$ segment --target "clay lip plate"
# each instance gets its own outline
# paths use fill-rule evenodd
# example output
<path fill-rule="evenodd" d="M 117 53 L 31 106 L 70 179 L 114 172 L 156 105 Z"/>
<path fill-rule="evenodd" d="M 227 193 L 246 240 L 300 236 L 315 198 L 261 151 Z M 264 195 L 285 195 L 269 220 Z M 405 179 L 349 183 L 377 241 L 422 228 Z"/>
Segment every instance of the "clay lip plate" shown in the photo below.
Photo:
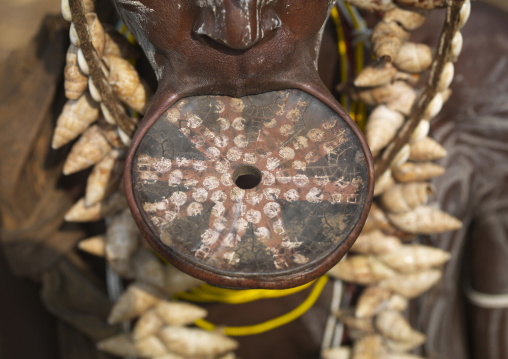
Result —
<path fill-rule="evenodd" d="M 295 277 L 290 286 L 301 284 L 332 266 L 352 244 L 363 225 L 372 196 L 369 162 L 366 158 L 363 141 L 340 115 L 314 96 L 300 90 L 283 90 L 236 98 L 224 96 L 197 96 L 180 99 L 171 106 L 153 123 L 139 142 L 132 161 L 132 187 L 137 208 L 142 218 L 143 233 L 149 234 L 147 239 L 167 259 L 181 269 L 213 284 L 234 287 L 243 282 L 268 287 L 281 278 Z"/>

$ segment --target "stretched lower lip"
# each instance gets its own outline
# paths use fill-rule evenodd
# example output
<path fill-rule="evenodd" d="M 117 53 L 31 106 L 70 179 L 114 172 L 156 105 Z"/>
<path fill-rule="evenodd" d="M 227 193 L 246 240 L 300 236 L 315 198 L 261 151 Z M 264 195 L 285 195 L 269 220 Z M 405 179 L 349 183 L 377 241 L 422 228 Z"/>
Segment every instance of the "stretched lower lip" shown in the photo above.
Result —
<path fill-rule="evenodd" d="M 169 260 L 182 269 L 211 283 L 231 287 L 242 286 L 269 287 L 294 286 L 313 279 L 334 264 L 329 259 L 339 260 L 345 243 L 362 227 L 365 214 L 364 203 L 369 201 L 371 187 L 368 162 L 361 143 L 348 123 L 337 113 L 317 98 L 301 90 L 284 90 L 237 98 L 222 96 L 197 96 L 180 99 L 171 105 L 148 129 L 134 151 L 131 168 L 133 199 L 130 204 L 140 216 L 137 221 L 148 235 L 148 239 Z M 245 175 L 251 177 L 247 184 L 242 182 Z M 279 279 L 289 277 L 294 279 L 284 281 Z"/>

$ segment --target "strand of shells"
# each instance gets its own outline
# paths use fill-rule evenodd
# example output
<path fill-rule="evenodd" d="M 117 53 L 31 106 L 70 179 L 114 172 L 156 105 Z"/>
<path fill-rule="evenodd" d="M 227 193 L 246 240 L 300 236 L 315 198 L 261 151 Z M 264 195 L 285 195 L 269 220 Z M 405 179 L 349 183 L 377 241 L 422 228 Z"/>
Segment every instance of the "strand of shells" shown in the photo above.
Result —
<path fill-rule="evenodd" d="M 111 325 L 127 321 L 136 321 L 132 330 L 100 341 L 97 345 L 99 350 L 118 356 L 166 359 L 193 358 L 209 358 L 234 359 L 237 342 L 219 333 L 211 333 L 201 329 L 188 327 L 198 319 L 206 317 L 207 311 L 198 306 L 169 300 L 174 294 L 200 286 L 202 282 L 181 272 L 172 266 L 164 265 L 140 238 L 140 234 L 127 206 L 121 183 L 126 151 L 131 139 L 119 128 L 103 103 L 100 94 L 89 75 L 88 67 L 74 26 L 68 0 L 61 0 L 63 18 L 71 22 L 70 34 L 71 42 L 67 55 L 64 84 L 67 101 L 60 116 L 53 136 L 52 147 L 57 149 L 76 139 L 64 164 L 63 173 L 69 175 L 93 167 L 88 177 L 85 195 L 66 213 L 65 220 L 73 222 L 89 222 L 108 218 L 106 233 L 82 240 L 78 245 L 81 250 L 97 256 L 102 256 L 121 278 L 133 280 L 132 284 L 124 291 L 112 307 L 108 320 Z M 101 67 L 116 96 L 130 109 L 143 114 L 151 95 L 150 90 L 127 59 L 137 57 L 135 49 L 123 36 L 107 25 L 102 25 L 94 11 L 94 2 L 89 0 L 83 2 L 92 43 L 101 61 Z"/>
<path fill-rule="evenodd" d="M 132 282 L 113 305 L 108 318 L 110 325 L 128 321 L 135 322 L 133 329 L 111 337 L 97 343 L 98 349 L 113 355 L 136 358 L 177 359 L 182 358 L 208 358 L 235 359 L 234 351 L 238 346 L 237 342 L 221 333 L 209 332 L 199 328 L 189 328 L 196 320 L 207 317 L 206 310 L 196 305 L 169 300 L 177 293 L 187 291 L 204 283 L 161 261 L 145 244 L 128 209 L 124 210 L 110 216 L 110 220 L 105 234 L 85 239 L 79 242 L 78 247 L 89 254 L 104 257 L 114 271 L 124 279 L 132 280 Z"/>
<path fill-rule="evenodd" d="M 133 281 L 113 305 L 108 318 L 110 325 L 128 321 L 136 321 L 133 329 L 98 342 L 97 346 L 99 350 L 118 356 L 166 359 L 193 358 L 208 358 L 235 359 L 234 351 L 238 346 L 236 341 L 219 333 L 206 331 L 199 328 L 189 328 L 196 320 L 207 317 L 206 310 L 196 305 L 169 300 L 176 293 L 189 290 L 202 284 L 202 282 L 160 261 L 154 253 L 144 245 L 133 219 L 128 209 L 112 217 L 105 234 L 82 240 L 78 245 L 80 249 L 94 255 L 104 257 L 115 271 L 123 278 Z"/>
<path fill-rule="evenodd" d="M 85 132 L 96 121 L 100 127 L 107 123 L 114 126 L 120 140 L 119 147 L 129 146 L 130 140 L 117 126 L 113 118 L 102 102 L 101 96 L 89 74 L 89 69 L 80 45 L 80 41 L 75 27 L 72 21 L 72 16 L 68 0 L 61 0 L 62 16 L 71 23 L 69 34 L 71 42 L 67 54 L 64 75 L 64 82 L 65 94 L 68 99 L 58 119 L 52 142 L 52 148 L 57 149 L 72 141 Z M 101 67 L 109 83 L 117 97 L 129 108 L 143 114 L 151 96 L 151 91 L 128 60 L 138 57 L 137 49 L 111 26 L 102 24 L 94 11 L 95 5 L 92 0 L 83 1 L 87 25 L 93 46 L 101 62 Z M 88 166 L 96 163 L 103 158 L 95 159 Z M 73 171 L 78 171 L 85 168 L 80 165 Z"/>
<path fill-rule="evenodd" d="M 210 332 L 197 328 L 189 328 L 196 320 L 206 317 L 207 313 L 205 309 L 195 305 L 187 303 L 175 302 L 167 299 L 168 293 L 161 292 L 162 286 L 156 286 L 140 279 L 133 282 L 121 296 L 112 308 L 108 321 L 112 324 L 119 323 L 123 321 L 138 319 L 132 331 L 116 335 L 101 341 L 97 345 L 100 350 L 118 356 L 177 359 L 182 358 L 235 358 L 233 351 L 238 347 L 237 342 L 219 333 Z M 195 279 L 190 277 L 184 287 L 180 277 L 180 288 L 188 289 L 196 284 Z M 146 250 L 137 254 L 139 262 L 147 261 L 150 252 Z M 148 268 L 145 262 L 144 267 L 148 274 L 155 268 Z M 168 273 L 165 278 L 171 278 L 172 274 Z M 176 276 L 184 275 L 181 273 Z"/>
<path fill-rule="evenodd" d="M 80 45 L 80 40 L 73 23 L 69 0 L 61 0 L 62 16 L 71 23 L 69 34 L 71 42 L 67 54 L 64 78 L 65 95 L 68 99 L 57 122 L 52 141 L 52 148 L 57 149 L 76 139 L 64 163 L 63 174 L 69 175 L 92 167 L 87 183 L 85 196 L 76 203 L 68 212 L 65 217 L 67 221 L 78 222 L 96 221 L 118 214 L 127 207 L 121 184 L 126 151 L 131 140 L 118 126 L 102 101 L 101 96 L 89 74 L 88 65 Z M 128 59 L 136 58 L 139 54 L 133 45 L 112 27 L 100 22 L 95 10 L 95 3 L 91 0 L 82 0 L 87 24 L 93 46 L 101 62 L 101 67 L 116 96 L 124 103 L 126 107 L 143 114 L 152 94 Z"/>
<path fill-rule="evenodd" d="M 429 196 L 436 191 L 429 180 L 444 173 L 444 168 L 431 162 L 446 156 L 446 150 L 438 143 L 429 137 L 430 120 L 439 113 L 443 104 L 450 95 L 449 87 L 453 78 L 454 66 L 462 47 L 462 37 L 459 30 L 454 36 L 450 56 L 444 67 L 435 97 L 431 102 L 410 140 L 396 156 L 388 170 L 377 179 L 375 186 L 376 202 L 380 205 L 373 205 L 363 231 L 351 249 L 354 254 L 339 262 L 329 273 L 336 278 L 364 287 L 354 309 L 340 311 L 336 314 L 348 329 L 349 337 L 354 343 L 352 347 L 342 346 L 322 351 L 323 359 L 355 359 L 368 358 L 391 359 L 417 359 L 422 357 L 408 353 L 425 342 L 425 335 L 413 329 L 403 315 L 409 300 L 418 297 L 442 279 L 442 266 L 450 259 L 450 254 L 440 249 L 410 242 L 416 235 L 457 230 L 462 225 L 459 220 L 428 203 Z M 365 131 L 366 138 L 374 157 L 378 156 L 394 139 L 409 114 L 416 99 L 415 79 L 422 75 L 432 64 L 432 50 L 426 45 L 409 42 L 409 34 L 424 23 L 428 10 L 446 5 L 444 0 L 415 1 L 409 0 L 345 0 L 351 4 L 367 10 L 385 11 L 384 15 L 372 32 L 372 50 L 378 62 L 365 68 L 354 80 L 357 98 L 375 107 L 369 116 Z M 470 16 L 470 1 L 466 0 L 460 12 L 460 29 Z"/>
<path fill-rule="evenodd" d="M 206 310 L 196 305 L 169 300 L 176 293 L 189 290 L 203 283 L 169 265 L 163 264 L 154 253 L 144 245 L 130 212 L 126 210 L 112 216 L 105 235 L 101 235 L 82 240 L 78 245 L 80 249 L 94 255 L 104 257 L 113 269 L 124 279 L 131 279 L 132 282 L 113 305 L 108 318 L 110 325 L 128 321 L 136 321 L 133 329 L 98 342 L 97 346 L 99 350 L 118 356 L 137 358 L 177 359 L 182 358 L 208 358 L 235 359 L 234 351 L 238 346 L 236 341 L 220 333 L 210 332 L 197 328 L 189 328 L 196 320 L 207 317 Z"/>

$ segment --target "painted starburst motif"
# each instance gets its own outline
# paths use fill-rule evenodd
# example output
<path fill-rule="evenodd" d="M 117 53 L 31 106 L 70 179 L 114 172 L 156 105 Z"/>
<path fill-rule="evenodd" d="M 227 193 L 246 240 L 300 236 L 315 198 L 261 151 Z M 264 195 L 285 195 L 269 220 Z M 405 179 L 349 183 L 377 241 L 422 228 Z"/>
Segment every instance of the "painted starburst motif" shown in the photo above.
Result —
<path fill-rule="evenodd" d="M 156 156 L 142 150 L 135 162 L 139 192 L 144 192 L 143 210 L 164 243 L 171 246 L 176 239 L 165 230 L 180 221 L 208 215 L 208 224 L 202 228 L 199 243 L 191 251 L 195 259 L 205 262 L 219 262 L 230 268 L 242 262 L 237 250 L 247 232 L 272 256 L 274 269 L 282 270 L 304 265 L 309 261 L 309 256 L 298 251 L 304 239 L 294 236 L 285 224 L 284 209 L 293 206 L 300 209 L 307 203 L 356 204 L 364 182 L 361 175 L 344 167 L 344 156 L 353 147 L 344 127 L 339 124 L 338 116 L 330 116 L 316 126 L 305 120 L 313 109 L 309 99 L 296 90 L 287 90 L 254 102 L 252 98 L 204 97 L 181 100 L 171 107 L 158 121 L 161 125 L 179 132 L 177 138 L 170 142 L 159 132 L 153 131 L 151 139 L 156 140 L 162 149 Z M 239 181 L 243 175 L 248 175 L 260 182 L 251 188 L 242 188 Z M 158 196 L 150 195 L 150 190 Z"/>

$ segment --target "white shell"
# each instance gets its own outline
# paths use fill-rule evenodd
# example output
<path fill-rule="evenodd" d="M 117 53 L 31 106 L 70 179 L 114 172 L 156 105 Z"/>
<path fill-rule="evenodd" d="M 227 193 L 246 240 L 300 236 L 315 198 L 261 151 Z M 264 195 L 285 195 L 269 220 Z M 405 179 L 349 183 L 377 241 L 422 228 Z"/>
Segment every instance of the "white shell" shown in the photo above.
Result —
<path fill-rule="evenodd" d="M 390 109 L 384 105 L 379 105 L 373 110 L 368 119 L 365 129 L 366 138 L 373 155 L 376 156 L 395 136 L 398 130 L 404 122 L 404 116 L 398 112 Z"/>
<path fill-rule="evenodd" d="M 439 209 L 428 206 L 422 205 L 410 211 L 401 213 L 389 213 L 388 217 L 393 225 L 402 230 L 409 233 L 420 234 L 431 234 L 457 230 L 462 226 L 462 222 L 449 214 L 444 212 Z"/>
<path fill-rule="evenodd" d="M 132 138 L 128 135 L 120 128 L 118 128 L 118 133 L 123 144 L 127 145 L 125 146 L 130 146 L 131 142 L 132 142 Z"/>
<path fill-rule="evenodd" d="M 375 332 L 372 319 L 368 317 L 361 318 L 356 316 L 351 308 L 347 308 L 343 310 L 339 310 L 336 314 L 337 318 L 349 329 L 347 330 L 353 330 L 367 334 L 371 334 Z"/>
<path fill-rule="evenodd" d="M 129 210 L 128 209 L 120 214 L 113 217 L 107 229 L 106 236 L 106 258 L 114 270 L 120 274 L 126 276 L 132 276 L 132 269 L 130 263 L 131 258 L 139 243 L 139 238 L 140 234 Z"/>
<path fill-rule="evenodd" d="M 157 304 L 160 299 L 159 293 L 152 287 L 144 283 L 134 282 L 127 289 L 120 297 L 112 308 L 108 318 L 108 323 L 112 324 L 119 323 L 126 320 L 130 320 L 138 316 Z"/>
<path fill-rule="evenodd" d="M 412 340 L 416 337 L 421 338 L 422 334 L 412 329 L 410 325 L 400 312 L 386 310 L 381 312 L 377 317 L 375 323 L 377 328 L 382 335 L 390 339 L 402 341 L 408 341 Z"/>
<path fill-rule="evenodd" d="M 378 359 L 424 359 L 423 357 L 411 354 L 403 353 L 388 353 L 383 355 Z"/>
<path fill-rule="evenodd" d="M 429 195 L 433 194 L 435 191 L 433 186 L 427 182 L 409 182 L 407 183 L 400 183 L 393 186 L 382 194 L 380 203 L 388 212 L 397 213 L 410 211 L 418 206 L 426 203 Z"/>
<path fill-rule="evenodd" d="M 385 338 L 384 343 L 390 352 L 390 353 L 402 355 L 416 348 L 421 345 L 425 342 L 425 338 L 421 335 L 415 335 L 408 341 L 399 341 L 391 339 Z"/>
<path fill-rule="evenodd" d="M 463 37 L 460 31 L 457 31 L 454 36 L 452 40 L 451 50 L 450 57 L 451 57 L 451 61 L 456 62 L 462 50 L 463 44 Z"/>
<path fill-rule="evenodd" d="M 147 85 L 141 79 L 135 68 L 125 59 L 112 55 L 105 55 L 103 60 L 109 71 L 108 80 L 119 99 L 137 112 L 144 113 L 147 104 L 151 95 L 151 92 Z"/>
<path fill-rule="evenodd" d="M 135 348 L 134 343 L 130 334 L 123 334 L 123 333 L 104 339 L 97 343 L 97 348 L 102 351 L 118 356 L 125 357 L 134 357 L 138 355 Z"/>
<path fill-rule="evenodd" d="M 392 63 L 388 62 L 384 62 L 373 65 L 367 66 L 359 73 L 354 82 L 355 87 L 368 87 L 381 86 L 390 83 L 397 72 L 397 70 Z"/>
<path fill-rule="evenodd" d="M 368 335 L 363 337 L 356 341 L 353 348 L 353 352 L 352 359 L 373 359 L 380 358 L 378 357 L 387 352 L 381 336 L 379 335 Z"/>
<path fill-rule="evenodd" d="M 142 339 L 141 338 L 156 334 L 164 325 L 163 321 L 155 311 L 154 309 L 149 309 L 140 316 L 135 325 L 133 331 L 133 338 L 136 340 Z"/>
<path fill-rule="evenodd" d="M 81 46 L 80 45 L 79 37 L 78 37 L 76 29 L 74 24 L 72 22 L 69 31 L 69 36 L 71 43 L 77 47 Z"/>
<path fill-rule="evenodd" d="M 153 357 L 160 356 L 164 355 L 168 353 L 168 349 L 164 344 L 158 337 L 154 336 L 147 336 L 134 342 L 135 347 L 138 357 Z"/>
<path fill-rule="evenodd" d="M 215 358 L 218 359 L 236 359 L 236 356 L 234 352 L 228 352 L 230 353 L 226 353 Z M 157 359 L 161 359 L 159 358 L 154 358 Z M 172 359 L 170 358 L 166 358 L 167 359 Z M 164 358 L 162 358 L 162 359 L 166 359 Z"/>
<path fill-rule="evenodd" d="M 441 93 L 437 93 L 431 101 L 425 111 L 424 116 L 426 118 L 431 119 L 433 118 L 440 112 L 443 105 L 443 97 Z"/>
<path fill-rule="evenodd" d="M 396 310 L 397 311 L 402 312 L 406 310 L 409 302 L 408 299 L 403 296 L 399 294 L 397 294 L 393 293 L 387 304 L 387 308 L 392 310 Z"/>
<path fill-rule="evenodd" d="M 351 248 L 351 251 L 364 254 L 379 254 L 389 252 L 401 246 L 401 242 L 397 237 L 385 235 L 384 233 L 377 229 L 375 229 L 364 233 L 362 232 L 358 237 L 356 241 Z"/>
<path fill-rule="evenodd" d="M 430 122 L 427 120 L 421 120 L 418 124 L 414 131 L 411 135 L 409 142 L 412 144 L 417 142 L 423 139 L 428 135 L 430 128 Z"/>
<path fill-rule="evenodd" d="M 406 42 L 401 47 L 393 63 L 401 70 L 405 72 L 414 73 L 419 73 L 429 68 L 432 62 L 432 53 L 429 46 L 422 44 L 418 43 Z"/>
<path fill-rule="evenodd" d="M 159 332 L 159 336 L 166 345 L 172 351 L 178 354 L 188 357 L 202 357 L 207 356 L 212 357 L 229 352 L 236 349 L 238 345 L 236 341 L 230 338 L 220 334 L 212 332 L 208 332 L 200 329 L 181 327 L 167 326 Z"/>
<path fill-rule="evenodd" d="M 438 83 L 437 90 L 438 92 L 442 92 L 449 88 L 454 76 L 454 66 L 452 62 L 447 62 L 444 67 L 440 78 Z"/>
<path fill-rule="evenodd" d="M 85 205 L 90 206 L 102 201 L 110 195 L 113 191 L 118 189 L 123 171 L 123 158 L 124 154 L 123 151 L 114 149 L 109 152 L 105 157 L 94 166 L 88 177 L 85 195 Z"/>
<path fill-rule="evenodd" d="M 84 131 L 79 139 L 74 144 L 64 163 L 63 171 L 64 175 L 69 175 L 89 167 L 100 161 L 104 156 L 110 152 L 112 148 L 110 144 L 103 134 L 100 128 L 96 125 L 93 125 Z"/>
<path fill-rule="evenodd" d="M 380 195 L 393 186 L 394 182 L 394 181 L 391 170 L 389 169 L 388 169 L 376 180 L 374 188 L 374 196 L 376 196 Z"/>
<path fill-rule="evenodd" d="M 182 356 L 177 354 L 171 353 L 169 353 L 162 356 L 152 357 L 152 359 L 186 359 Z M 222 359 L 218 357 L 217 359 Z M 225 358 L 228 359 L 232 359 L 230 358 Z"/>
<path fill-rule="evenodd" d="M 435 285 L 442 277 L 442 271 L 437 269 L 431 269 L 419 272 L 396 275 L 384 280 L 381 285 L 385 286 L 395 292 L 407 298 L 413 298 L 417 297 Z"/>
<path fill-rule="evenodd" d="M 465 0 L 465 1 L 462 6 L 459 15 L 459 29 L 463 27 L 467 22 L 469 18 L 471 10 L 471 5 L 470 0 Z"/>
<path fill-rule="evenodd" d="M 396 81 L 401 82 L 406 85 L 406 90 L 397 97 L 386 103 L 387 107 L 392 110 L 397 111 L 409 117 L 412 108 L 416 100 L 417 95 L 415 90 L 413 89 L 403 81 Z"/>
<path fill-rule="evenodd" d="M 105 103 L 101 103 L 100 106 L 103 116 L 107 123 L 114 125 L 116 125 L 116 122 L 113 116 L 104 104 Z"/>
<path fill-rule="evenodd" d="M 383 17 L 383 21 L 387 22 L 394 21 L 402 25 L 406 30 L 413 31 L 422 26 L 425 21 L 428 12 L 415 10 L 412 9 L 410 10 L 398 7 L 397 7 L 386 12 Z"/>
<path fill-rule="evenodd" d="M 409 33 L 402 28 L 398 23 L 392 21 L 388 23 L 386 22 L 380 21 L 374 28 L 371 35 L 372 49 L 375 55 L 379 58 L 383 58 L 388 61 L 393 61 L 397 56 L 402 45 L 409 37 Z"/>
<path fill-rule="evenodd" d="M 82 49 L 80 48 L 77 55 L 78 65 L 80 69 L 84 74 L 89 75 L 89 68 L 84 56 Z"/>
<path fill-rule="evenodd" d="M 196 320 L 201 319 L 206 317 L 208 313 L 205 309 L 193 304 L 189 303 L 182 302 L 178 302 L 160 301 L 154 309 L 161 319 L 168 325 L 181 326 L 193 324 Z"/>
<path fill-rule="evenodd" d="M 409 160 L 414 161 L 431 161 L 442 158 L 446 157 L 447 153 L 446 149 L 443 146 L 433 139 L 429 137 L 426 137 L 421 140 L 411 145 L 411 152 Z"/>
<path fill-rule="evenodd" d="M 370 286 L 365 289 L 359 297 L 356 305 L 355 312 L 356 317 L 361 318 L 368 318 L 373 316 L 382 310 L 385 309 L 390 298 L 394 294 L 388 289 L 383 287 L 375 286 Z"/>
<path fill-rule="evenodd" d="M 150 250 L 143 248 L 138 248 L 135 252 L 132 257 L 132 265 L 134 273 L 134 278 L 139 281 L 147 283 L 159 288 L 164 288 L 164 270 L 163 265 L 154 253 Z"/>
<path fill-rule="evenodd" d="M 397 154 L 396 154 L 391 163 L 391 167 L 396 167 L 400 166 L 405 163 L 409 159 L 410 153 L 410 146 L 409 144 L 405 144 Z"/>
<path fill-rule="evenodd" d="M 78 48 L 71 43 L 67 52 L 66 59 L 66 65 L 64 69 L 64 84 L 65 94 L 68 99 L 72 99 L 76 100 L 85 92 L 88 86 L 88 78 L 79 68 L 77 61 L 77 56 Z"/>
<path fill-rule="evenodd" d="M 72 21 L 72 16 L 69 3 L 69 0 L 61 0 L 61 10 L 63 18 L 67 21 L 70 22 Z"/>
<path fill-rule="evenodd" d="M 52 148 L 57 149 L 71 141 L 87 130 L 88 127 L 99 118 L 99 110 L 97 105 L 88 94 L 85 93 L 76 100 L 68 100 L 64 106 L 60 115 L 57 120 L 57 124 L 52 139 Z"/>
<path fill-rule="evenodd" d="M 401 273 L 414 272 L 420 270 L 422 270 L 441 265 L 448 261 L 450 257 L 449 253 L 438 248 L 416 244 L 402 246 L 388 253 L 382 254 L 379 258 L 380 260 L 393 269 Z"/>
<path fill-rule="evenodd" d="M 447 101 L 448 101 L 452 94 L 452 90 L 449 88 L 446 89 L 446 90 L 442 92 L 443 100 L 444 105 Z"/>
<path fill-rule="evenodd" d="M 127 207 L 125 196 L 123 193 L 115 192 L 105 200 L 92 206 L 86 207 L 84 198 L 81 198 L 65 215 L 65 220 L 69 222 L 87 222 L 96 221 L 112 215 Z"/>
<path fill-rule="evenodd" d="M 373 256 L 355 255 L 342 260 L 337 264 L 328 272 L 330 276 L 349 282 L 356 283 L 362 285 L 374 284 L 381 280 L 392 276 L 396 273 L 392 269 L 382 263 Z"/>
<path fill-rule="evenodd" d="M 102 96 L 101 96 L 99 91 L 95 85 L 91 77 L 89 77 L 88 80 L 88 86 L 90 94 L 95 101 L 100 103 L 101 101 L 102 103 Z"/>
<path fill-rule="evenodd" d="M 390 233 L 394 230 L 393 226 L 390 224 L 385 212 L 374 203 L 373 203 L 363 229 L 363 233 L 371 231 L 375 229 L 386 230 Z"/>
<path fill-rule="evenodd" d="M 167 295 L 171 296 L 178 292 L 185 291 L 192 289 L 203 284 L 201 280 L 194 278 L 172 266 L 168 264 L 169 265 L 164 266 L 165 276 L 164 280 L 165 284 L 163 289 Z"/>
<path fill-rule="evenodd" d="M 83 251 L 93 255 L 103 257 L 105 254 L 105 235 L 99 235 L 92 237 L 79 241 L 78 244 L 78 248 Z"/>
<path fill-rule="evenodd" d="M 339 347 L 337 347 L 328 349 L 323 351 L 320 355 L 325 359 L 349 359 L 351 354 L 351 348 L 343 346 Z"/>

